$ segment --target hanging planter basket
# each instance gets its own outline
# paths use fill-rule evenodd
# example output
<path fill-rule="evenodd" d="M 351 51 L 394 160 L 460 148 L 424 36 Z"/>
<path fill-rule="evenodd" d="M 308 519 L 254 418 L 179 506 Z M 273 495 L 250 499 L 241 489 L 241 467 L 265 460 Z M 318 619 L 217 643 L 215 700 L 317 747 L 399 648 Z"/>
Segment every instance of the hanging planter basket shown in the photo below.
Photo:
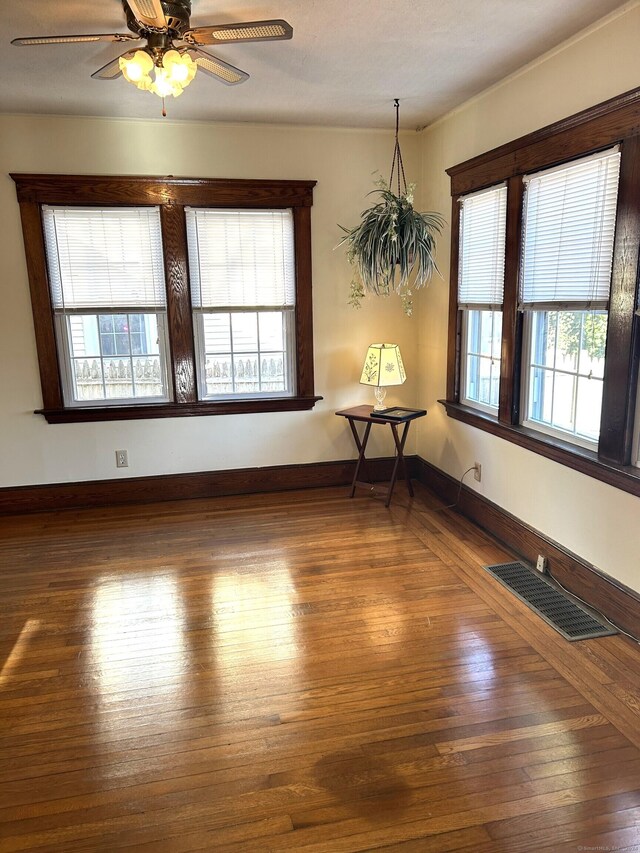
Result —
<path fill-rule="evenodd" d="M 349 303 L 358 308 L 366 293 L 387 297 L 396 292 L 401 298 L 404 310 L 410 316 L 412 312 L 412 288 L 423 287 L 438 270 L 434 259 L 436 235 L 440 233 L 446 221 L 438 212 L 420 213 L 413 208 L 414 183 L 407 186 L 398 136 L 399 128 L 399 101 L 395 99 L 396 127 L 395 145 L 390 178 L 388 184 L 382 177 L 376 182 L 378 188 L 369 194 L 379 196 L 377 203 L 362 213 L 360 223 L 353 229 L 341 227 L 345 234 L 338 245 L 346 245 L 348 259 L 354 269 Z M 397 193 L 393 191 L 395 174 Z"/>

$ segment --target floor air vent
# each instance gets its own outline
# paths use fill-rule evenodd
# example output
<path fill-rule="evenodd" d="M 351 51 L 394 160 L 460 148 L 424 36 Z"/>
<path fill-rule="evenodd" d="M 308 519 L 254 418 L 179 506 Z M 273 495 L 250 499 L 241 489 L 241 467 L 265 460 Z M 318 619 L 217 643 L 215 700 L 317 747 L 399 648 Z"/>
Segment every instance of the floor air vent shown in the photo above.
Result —
<path fill-rule="evenodd" d="M 618 633 L 615 629 L 589 613 L 586 609 L 575 603 L 561 591 L 552 586 L 550 582 L 521 562 L 512 562 L 484 567 L 501 583 L 512 592 L 568 640 L 574 641 L 612 635 Z"/>

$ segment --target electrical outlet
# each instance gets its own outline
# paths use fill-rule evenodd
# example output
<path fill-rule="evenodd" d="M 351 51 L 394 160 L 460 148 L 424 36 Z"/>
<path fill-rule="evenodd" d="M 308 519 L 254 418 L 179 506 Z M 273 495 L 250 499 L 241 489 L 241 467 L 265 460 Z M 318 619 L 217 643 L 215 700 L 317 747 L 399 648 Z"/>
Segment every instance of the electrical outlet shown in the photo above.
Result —
<path fill-rule="evenodd" d="M 540 553 L 537 558 L 536 567 L 537 571 L 543 574 L 547 574 L 547 558 Z"/>
<path fill-rule="evenodd" d="M 129 467 L 128 458 L 128 450 L 115 450 L 116 462 L 116 467 L 120 468 Z"/>
<path fill-rule="evenodd" d="M 482 474 L 482 468 L 481 463 L 475 461 L 474 466 L 474 479 L 479 482 L 481 482 Z"/>

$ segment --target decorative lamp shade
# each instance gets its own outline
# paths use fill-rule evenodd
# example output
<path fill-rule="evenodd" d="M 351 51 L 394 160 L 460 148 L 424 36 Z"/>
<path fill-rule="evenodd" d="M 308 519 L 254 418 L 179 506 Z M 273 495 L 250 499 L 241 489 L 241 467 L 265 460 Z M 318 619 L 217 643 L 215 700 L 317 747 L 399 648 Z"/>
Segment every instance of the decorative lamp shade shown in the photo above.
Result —
<path fill-rule="evenodd" d="M 406 376 L 399 347 L 395 344 L 383 343 L 374 343 L 369 346 L 362 373 L 359 383 L 374 386 L 376 400 L 375 411 L 383 411 L 387 386 L 399 385 L 405 382 Z"/>
<path fill-rule="evenodd" d="M 406 377 L 399 346 L 395 344 L 383 343 L 374 343 L 369 346 L 362 373 L 360 383 L 373 386 L 381 387 L 399 385 L 405 383 Z"/>

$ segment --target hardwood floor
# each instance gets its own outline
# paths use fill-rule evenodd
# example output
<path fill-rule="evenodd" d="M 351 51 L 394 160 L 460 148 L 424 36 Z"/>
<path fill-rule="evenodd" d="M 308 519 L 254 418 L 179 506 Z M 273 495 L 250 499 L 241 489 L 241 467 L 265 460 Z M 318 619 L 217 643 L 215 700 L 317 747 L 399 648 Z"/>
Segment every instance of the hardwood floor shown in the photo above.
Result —
<path fill-rule="evenodd" d="M 419 485 L 410 504 L 400 484 L 390 510 L 367 494 L 349 501 L 346 488 L 34 515 L 0 519 L 0 851 L 316 851 L 320 853 L 381 849 L 420 853 L 517 851 L 640 850 L 640 647 L 620 636 L 569 644 L 482 571 L 482 566 L 511 556 L 453 511 L 440 511 L 437 499 Z"/>

